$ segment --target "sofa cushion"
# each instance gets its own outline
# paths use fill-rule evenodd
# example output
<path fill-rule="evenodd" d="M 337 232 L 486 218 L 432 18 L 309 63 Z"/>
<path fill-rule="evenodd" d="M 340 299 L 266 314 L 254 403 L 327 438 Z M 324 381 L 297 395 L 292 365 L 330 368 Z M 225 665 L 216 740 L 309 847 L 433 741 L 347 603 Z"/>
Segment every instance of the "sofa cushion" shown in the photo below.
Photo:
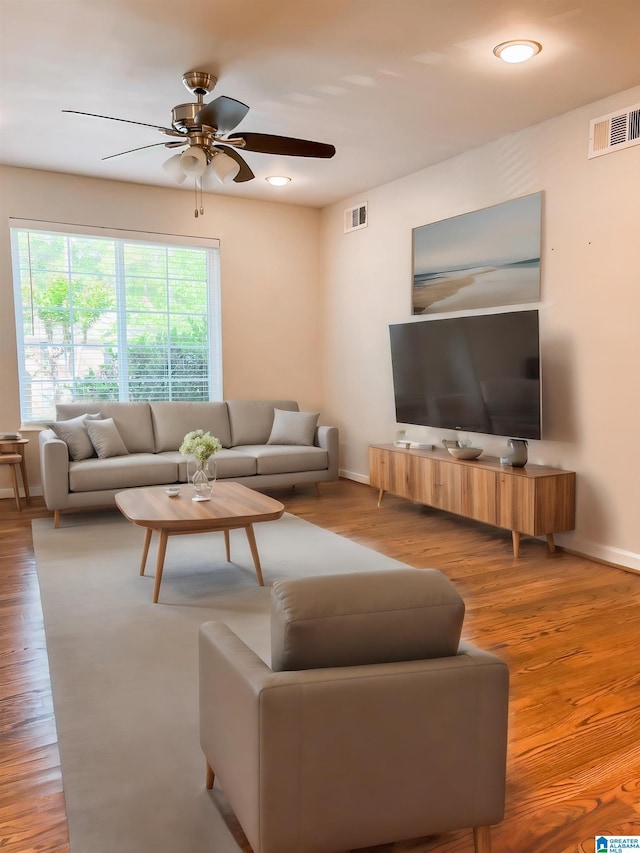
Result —
<path fill-rule="evenodd" d="M 274 445 L 288 445 L 309 446 L 313 445 L 319 413 L 292 411 L 288 411 L 275 408 L 274 413 L 274 419 L 270 435 L 267 444 Z"/>
<path fill-rule="evenodd" d="M 49 426 L 56 435 L 67 444 L 69 455 L 72 460 L 78 461 L 95 455 L 95 450 L 87 432 L 86 426 L 84 421 L 92 419 L 95 420 L 101 418 L 100 413 L 92 414 L 85 413 L 77 417 L 53 423 Z"/>
<path fill-rule="evenodd" d="M 101 413 L 103 418 L 113 418 L 120 434 L 127 448 L 130 453 L 153 453 L 155 449 L 150 407 L 148 402 L 93 401 L 89 402 L 60 404 L 56 405 L 57 420 L 65 420 L 78 416 L 84 412 L 95 413 Z"/>
<path fill-rule="evenodd" d="M 165 484 L 178 482 L 178 467 L 175 462 L 154 454 L 141 453 L 102 459 L 95 458 L 69 463 L 70 492 L 85 492 Z"/>
<path fill-rule="evenodd" d="M 216 477 L 220 479 L 252 476 L 257 473 L 257 465 L 255 457 L 232 449 L 223 449 L 215 454 L 212 458 L 216 466 Z M 180 482 L 187 482 L 189 478 L 188 473 L 188 459 L 177 451 L 166 451 L 159 454 L 160 457 L 176 463 L 178 467 L 178 478 Z"/>
<path fill-rule="evenodd" d="M 310 577 L 274 582 L 271 596 L 271 631 L 272 667 L 274 671 L 335 667 L 427 659 L 456 655 L 459 644 L 464 614 L 464 602 L 452 583 L 439 570 L 399 569 L 386 571 Z"/>
<path fill-rule="evenodd" d="M 88 417 L 85 422 L 86 429 L 90 440 L 97 454 L 98 458 L 103 459 L 110 457 L 128 455 L 128 451 L 112 418 L 108 418 L 99 420 L 92 420 Z"/>
<path fill-rule="evenodd" d="M 246 445 L 264 445 L 268 441 L 273 424 L 275 408 L 291 411 L 298 411 L 298 404 L 294 401 L 288 400 L 255 401 L 239 400 L 227 400 L 231 433 L 231 446 Z"/>
<path fill-rule="evenodd" d="M 231 436 L 228 410 L 225 402 L 151 402 L 150 406 L 155 440 L 155 451 L 160 452 L 177 450 L 188 432 L 199 429 L 208 432 L 218 438 L 223 446 L 228 448 L 231 443 Z"/>
<path fill-rule="evenodd" d="M 329 464 L 327 451 L 318 447 L 274 445 L 246 445 L 232 448 L 256 459 L 256 474 L 274 474 L 321 470 L 327 469 Z"/>

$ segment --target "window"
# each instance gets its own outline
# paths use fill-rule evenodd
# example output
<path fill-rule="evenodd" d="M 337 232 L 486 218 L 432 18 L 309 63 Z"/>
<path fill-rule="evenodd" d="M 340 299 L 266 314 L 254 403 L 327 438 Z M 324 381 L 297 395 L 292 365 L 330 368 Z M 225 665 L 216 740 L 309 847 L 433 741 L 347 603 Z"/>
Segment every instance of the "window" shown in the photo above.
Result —
<path fill-rule="evenodd" d="M 87 400 L 199 400 L 222 399 L 220 320 L 219 253 L 217 241 L 111 231 L 105 233 L 41 223 L 19 223 L 13 220 L 11 231 L 22 422 L 54 420 L 56 403 Z"/>

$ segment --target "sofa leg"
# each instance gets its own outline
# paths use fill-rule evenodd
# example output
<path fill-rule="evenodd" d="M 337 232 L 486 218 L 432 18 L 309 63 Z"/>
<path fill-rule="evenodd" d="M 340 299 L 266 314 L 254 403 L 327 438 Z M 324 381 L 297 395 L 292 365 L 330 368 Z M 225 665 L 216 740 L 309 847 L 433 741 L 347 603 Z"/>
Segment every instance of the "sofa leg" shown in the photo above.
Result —
<path fill-rule="evenodd" d="M 319 484 L 318 482 L 314 483 L 314 484 L 317 497 L 320 497 L 321 495 Z"/>
<path fill-rule="evenodd" d="M 58 529 L 59 528 L 60 520 L 60 510 L 54 510 L 54 529 Z"/>
<path fill-rule="evenodd" d="M 211 790 L 214 784 L 215 774 L 208 761 L 206 763 L 206 789 Z"/>
<path fill-rule="evenodd" d="M 491 845 L 490 826 L 479 826 L 473 828 L 475 848 L 475 853 L 491 853 Z"/>

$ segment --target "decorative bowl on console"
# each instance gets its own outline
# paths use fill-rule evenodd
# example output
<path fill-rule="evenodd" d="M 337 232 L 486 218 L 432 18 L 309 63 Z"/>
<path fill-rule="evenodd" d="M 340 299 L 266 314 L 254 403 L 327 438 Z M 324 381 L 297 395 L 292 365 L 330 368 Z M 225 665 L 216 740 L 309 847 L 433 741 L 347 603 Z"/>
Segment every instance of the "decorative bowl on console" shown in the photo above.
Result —
<path fill-rule="evenodd" d="M 480 448 L 468 446 L 461 446 L 456 447 L 447 447 L 449 453 L 456 458 L 464 460 L 472 460 L 478 458 L 483 452 L 483 448 Z"/>

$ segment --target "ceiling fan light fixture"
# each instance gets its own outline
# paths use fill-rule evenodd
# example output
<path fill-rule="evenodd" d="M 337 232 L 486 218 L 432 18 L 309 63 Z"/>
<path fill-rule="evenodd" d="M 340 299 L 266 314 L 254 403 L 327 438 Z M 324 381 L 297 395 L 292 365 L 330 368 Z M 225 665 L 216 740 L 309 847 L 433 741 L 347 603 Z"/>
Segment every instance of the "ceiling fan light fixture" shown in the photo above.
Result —
<path fill-rule="evenodd" d="M 220 183 L 227 184 L 233 181 L 240 171 L 240 164 L 231 157 L 223 152 L 219 152 L 213 159 L 212 168 L 215 175 Z"/>
<path fill-rule="evenodd" d="M 181 161 L 182 153 L 177 153 L 172 156 L 166 161 L 163 164 L 163 169 L 168 173 L 170 177 L 178 183 L 181 184 L 185 181 L 187 177 L 182 168 Z"/>
<path fill-rule="evenodd" d="M 193 145 L 180 155 L 180 165 L 184 174 L 188 177 L 200 177 L 204 172 L 207 166 L 207 156 L 203 148 Z"/>
<path fill-rule="evenodd" d="M 542 48 L 541 44 L 532 40 L 510 40 L 497 45 L 493 50 L 494 55 L 505 62 L 512 64 L 524 62 L 540 52 Z"/>
<path fill-rule="evenodd" d="M 278 187 L 282 187 L 288 184 L 291 180 L 291 178 L 286 176 L 269 176 L 264 179 L 271 185 Z"/>

